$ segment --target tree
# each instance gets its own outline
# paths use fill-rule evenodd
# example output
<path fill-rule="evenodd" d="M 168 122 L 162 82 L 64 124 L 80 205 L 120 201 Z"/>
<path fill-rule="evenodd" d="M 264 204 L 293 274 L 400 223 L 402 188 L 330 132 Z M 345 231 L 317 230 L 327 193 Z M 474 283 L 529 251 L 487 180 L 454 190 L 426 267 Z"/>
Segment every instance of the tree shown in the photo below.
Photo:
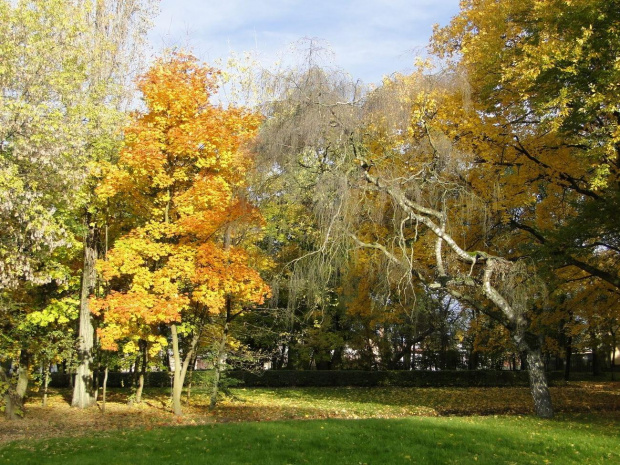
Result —
<path fill-rule="evenodd" d="M 336 333 L 343 331 L 344 310 L 339 293 L 348 259 L 346 250 L 340 241 L 331 240 L 340 235 L 332 228 L 339 213 L 344 213 L 341 188 L 344 179 L 337 168 L 341 166 L 348 137 L 339 123 L 344 120 L 348 129 L 359 116 L 359 106 L 351 106 L 347 102 L 360 99 L 363 88 L 350 82 L 347 76 L 337 70 L 322 68 L 318 63 L 324 50 L 313 40 L 306 40 L 301 46 L 307 46 L 307 59 L 298 66 L 267 74 L 269 80 L 260 86 L 270 90 L 269 99 L 262 109 L 268 118 L 261 128 L 256 149 L 260 162 L 261 171 L 257 187 L 260 206 L 267 220 L 266 233 L 262 245 L 276 263 L 273 278 L 274 297 L 272 306 L 286 309 L 287 316 L 279 321 L 284 339 L 281 352 L 286 353 L 287 368 L 316 366 L 315 354 L 319 355 L 319 367 L 337 364 L 337 355 L 343 352 L 343 338 Z M 333 360 L 327 355 L 332 349 L 335 355 Z"/>
<path fill-rule="evenodd" d="M 464 181 L 470 176 L 472 152 L 459 151 L 449 138 L 449 123 L 458 119 L 464 107 L 450 99 L 460 87 L 458 75 L 426 75 L 422 70 L 408 77 L 396 78 L 377 91 L 375 104 L 369 98 L 369 108 L 376 108 L 374 114 L 370 112 L 364 143 L 354 146 L 357 161 L 362 168 L 362 179 L 370 185 L 370 189 L 359 183 L 354 185 L 361 190 L 360 197 L 377 196 L 390 205 L 386 234 L 375 236 L 374 240 L 365 240 L 354 233 L 352 237 L 359 246 L 380 250 L 403 272 L 403 280 L 419 280 L 436 289 L 443 289 L 466 306 L 472 306 L 494 318 L 507 328 L 519 350 L 527 352 L 531 388 L 537 415 L 549 418 L 553 413 L 541 356 L 541 338 L 531 329 L 530 318 L 544 296 L 544 289 L 526 261 L 510 261 L 497 246 L 498 253 L 492 253 L 485 239 L 485 211 Z M 397 117 L 400 111 L 404 119 Z"/>
<path fill-rule="evenodd" d="M 0 2 L 1 41 L 3 45 L 0 54 L 3 65 L 0 71 L 1 142 L 0 167 L 0 216 L 6 227 L 0 234 L 0 290 L 9 299 L 26 295 L 25 289 L 37 293 L 64 286 L 78 270 L 70 264 L 82 245 L 78 238 L 93 222 L 86 220 L 86 227 L 77 220 L 88 202 L 87 181 L 92 161 L 99 157 L 109 157 L 116 147 L 118 139 L 116 132 L 124 118 L 123 108 L 128 92 L 125 86 L 130 64 L 135 65 L 141 38 L 147 26 L 152 0 L 122 0 L 111 2 L 98 1 L 20 0 Z M 92 340 L 92 325 L 87 324 L 81 335 L 81 342 Z M 80 371 L 76 386 L 83 387 L 82 379 L 92 379 L 92 374 Z M 94 400 L 85 393 L 78 403 L 84 407 Z M 92 286 L 85 278 L 84 303 Z M 34 311 L 41 311 L 16 300 L 13 304 Z M 87 319 L 81 318 L 82 323 L 90 323 L 90 314 Z M 90 348 L 80 352 L 90 354 Z"/>
<path fill-rule="evenodd" d="M 289 79 L 292 84 L 276 104 L 268 127 L 269 141 L 278 147 L 279 167 L 288 166 L 301 158 L 302 166 L 317 166 L 321 181 L 320 188 L 314 195 L 312 208 L 325 246 L 308 254 L 332 265 L 332 276 L 354 248 L 373 249 L 385 256 L 384 266 L 379 273 L 387 282 L 398 283 L 395 290 L 409 295 L 410 306 L 421 288 L 456 298 L 462 306 L 473 307 L 500 321 L 510 332 L 515 344 L 528 353 L 532 392 L 537 413 L 545 418 L 553 415 L 541 355 L 541 337 L 530 328 L 529 320 L 541 305 L 545 292 L 528 261 L 513 262 L 504 248 L 486 243 L 485 201 L 477 198 L 466 180 L 473 175 L 474 150 L 465 150 L 452 140 L 451 123 L 460 121 L 468 109 L 463 79 L 455 72 L 431 76 L 423 69 L 411 76 L 387 80 L 380 89 L 360 99 L 354 85 L 315 66 Z"/>
<path fill-rule="evenodd" d="M 620 42 L 618 9 L 614 2 L 529 0 L 497 2 L 487 1 L 463 2 L 461 13 L 446 27 L 435 31 L 432 47 L 439 56 L 446 59 L 451 70 L 467 78 L 469 111 L 453 123 L 452 138 L 464 150 L 473 150 L 477 167 L 468 179 L 474 191 L 492 205 L 495 241 L 502 241 L 514 256 L 529 256 L 536 260 L 538 272 L 557 287 L 555 308 L 542 319 L 565 326 L 566 373 L 568 377 L 572 345 L 579 342 L 578 333 L 573 330 L 579 307 L 577 295 L 590 295 L 589 311 L 604 315 L 606 306 L 597 304 L 607 299 L 607 292 L 619 293 L 620 233 L 616 219 L 620 208 L 617 82 L 620 75 L 614 62 Z M 597 318 L 592 314 L 581 321 L 592 322 L 592 329 L 581 328 L 596 347 Z M 495 185 L 492 195 L 488 185 Z"/>
<path fill-rule="evenodd" d="M 0 285 L 1 289 L 14 288 L 25 282 L 43 284 L 63 275 L 52 255 L 58 248 L 76 246 L 67 229 L 67 216 L 71 208 L 72 192 L 79 190 L 84 174 L 74 161 L 85 162 L 85 148 L 82 139 L 86 130 L 83 120 L 86 108 L 82 86 L 86 78 L 81 57 L 84 46 L 80 36 L 87 28 L 82 18 L 72 19 L 72 6 L 66 2 L 48 1 L 36 2 L 0 2 L 0 16 L 3 48 L 0 52 L 3 65 L 0 76 L 2 91 L 0 98 L 2 127 L 0 134 L 1 147 L 0 188 L 2 222 L 5 226 L 0 237 Z"/>
<path fill-rule="evenodd" d="M 0 291 L 9 302 L 3 308 L 39 311 L 43 308 L 32 308 L 27 301 L 13 300 L 28 295 L 25 291 L 37 294 L 64 286 L 75 271 L 68 265 L 81 244 L 75 238 L 80 228 L 74 214 L 85 201 L 81 191 L 87 175 L 88 162 L 95 153 L 104 150 L 122 113 L 110 110 L 110 103 L 119 100 L 117 68 L 105 68 L 101 60 L 91 61 L 94 52 L 110 51 L 107 40 L 102 42 L 104 31 L 96 29 L 111 20 L 96 14 L 104 2 L 69 2 L 57 0 L 27 1 L 0 1 L 0 17 L 2 42 L 0 80 L 2 91 L 0 98 L 0 144 L 0 215 L 4 228 L 0 235 Z M 27 352 L 27 334 L 19 335 L 18 326 L 11 328 L 13 341 L 25 343 L 20 358 L 27 361 L 34 355 Z M 23 314 L 13 322 L 23 321 Z M 111 72 L 105 76 L 104 69 Z"/>
<path fill-rule="evenodd" d="M 480 180 L 487 183 L 501 175 L 505 198 L 503 207 L 511 209 L 510 226 L 521 231 L 529 243 L 535 242 L 537 255 L 552 268 L 575 267 L 618 288 L 620 284 L 618 273 L 620 232 L 613 218 L 619 210 L 618 178 L 620 174 L 617 82 L 620 76 L 614 60 L 620 40 L 619 31 L 620 18 L 614 2 L 581 0 L 566 2 L 552 0 L 465 2 L 459 15 L 446 27 L 435 31 L 432 48 L 442 57 L 448 58 L 452 67 L 466 76 L 472 111 L 459 124 L 458 135 L 466 145 L 479 147 Z"/>
<path fill-rule="evenodd" d="M 241 245 L 252 226 L 254 230 L 260 229 L 260 214 L 244 199 L 245 175 L 251 163 L 251 157 L 245 146 L 257 129 L 260 117 L 241 108 L 219 108 L 208 102 L 216 89 L 216 71 L 201 65 L 192 55 L 177 53 L 157 61 L 138 82 L 148 111 L 137 115 L 133 122 L 125 131 L 125 142 L 117 165 L 108 167 L 107 175 L 97 191 L 101 199 L 124 196 L 134 218 L 134 227 L 114 243 L 106 258 L 99 266 L 111 289 L 110 294 L 93 302 L 94 312 L 103 314 L 104 324 L 98 332 L 103 348 L 114 348 L 118 340 L 137 334 L 143 339 L 158 336 L 157 328 L 162 325 L 168 326 L 171 334 L 174 365 L 173 404 L 175 414 L 182 415 L 180 400 L 184 378 L 210 315 L 237 313 L 263 301 L 269 290 L 255 269 L 252 254 Z M 180 337 L 187 341 L 184 351 L 180 344 Z"/>
<path fill-rule="evenodd" d="M 78 363 L 72 401 L 73 406 L 81 408 L 90 407 L 95 401 L 95 388 L 93 384 L 94 332 L 92 317 L 88 304 L 89 299 L 94 292 L 97 279 L 95 265 L 101 249 L 101 206 L 97 204 L 94 192 L 98 162 L 114 160 L 119 147 L 118 133 L 125 120 L 123 111 L 133 96 L 131 80 L 140 69 L 141 50 L 154 10 L 154 0 L 118 0 L 110 1 L 90 0 L 82 3 L 84 18 L 90 33 L 86 38 L 87 56 L 91 56 L 87 83 L 88 97 L 94 107 L 107 110 L 88 117 L 90 128 L 88 140 L 88 159 L 84 167 L 85 182 L 82 186 L 83 203 L 78 206 L 83 222 L 83 264 L 80 303 Z"/>

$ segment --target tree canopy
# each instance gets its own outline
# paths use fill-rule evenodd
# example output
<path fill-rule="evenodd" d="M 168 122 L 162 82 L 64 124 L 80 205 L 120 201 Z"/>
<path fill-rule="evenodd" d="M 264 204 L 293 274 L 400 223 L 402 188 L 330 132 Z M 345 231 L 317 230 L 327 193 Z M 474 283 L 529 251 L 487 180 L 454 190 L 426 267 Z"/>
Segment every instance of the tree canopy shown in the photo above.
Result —
<path fill-rule="evenodd" d="M 173 373 L 173 411 L 180 416 L 183 381 L 200 359 L 215 369 L 212 407 L 226 367 L 236 356 L 253 369 L 268 356 L 272 369 L 425 369 L 528 368 L 536 412 L 542 417 L 553 416 L 545 371 L 564 366 L 568 377 L 573 351 L 591 351 L 592 369 L 616 362 L 609 356 L 618 344 L 620 276 L 620 190 L 619 13 L 616 3 L 602 0 L 467 0 L 447 27 L 435 27 L 427 59 L 408 74 L 393 74 L 376 87 L 365 87 L 338 69 L 323 64 L 314 40 L 299 65 L 270 72 L 237 64 L 236 71 L 219 71 L 184 51 L 168 51 L 141 74 L 134 71 L 154 5 L 148 0 L 83 1 L 0 1 L 0 221 L 0 293 L 2 386 L 15 413 L 34 365 L 66 364 L 68 371 L 77 373 L 73 405 L 91 406 L 97 392 L 92 372 L 112 364 L 144 372 L 148 364 Z M 223 85 L 248 101 L 229 103 L 219 95 Z M 129 112 L 134 76 L 142 105 Z"/>

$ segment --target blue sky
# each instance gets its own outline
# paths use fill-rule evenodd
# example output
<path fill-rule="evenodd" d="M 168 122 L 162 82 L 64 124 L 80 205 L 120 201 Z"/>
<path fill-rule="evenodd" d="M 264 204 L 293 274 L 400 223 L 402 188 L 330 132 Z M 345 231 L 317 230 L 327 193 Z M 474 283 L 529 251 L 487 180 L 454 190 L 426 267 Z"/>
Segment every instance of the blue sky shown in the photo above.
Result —
<path fill-rule="evenodd" d="M 208 63 L 227 58 L 231 50 L 240 53 L 251 50 L 267 66 L 283 56 L 293 43 L 304 37 L 321 39 L 324 46 L 328 45 L 333 53 L 332 63 L 350 73 L 353 78 L 362 80 L 366 83 L 378 83 L 384 75 L 411 70 L 415 57 L 423 54 L 435 22 L 445 26 L 458 11 L 458 0 L 331 0 L 161 0 L 161 12 L 149 37 L 154 50 L 176 46 L 190 49 L 200 58 Z"/>

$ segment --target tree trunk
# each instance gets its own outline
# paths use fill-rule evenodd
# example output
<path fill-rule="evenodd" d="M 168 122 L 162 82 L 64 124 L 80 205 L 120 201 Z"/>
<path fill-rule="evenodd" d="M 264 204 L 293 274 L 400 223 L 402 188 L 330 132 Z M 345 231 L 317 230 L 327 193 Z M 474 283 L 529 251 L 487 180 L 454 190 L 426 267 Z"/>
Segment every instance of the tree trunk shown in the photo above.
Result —
<path fill-rule="evenodd" d="M 403 369 L 407 371 L 411 371 L 411 361 L 412 357 L 411 344 L 409 341 L 406 341 L 406 346 L 404 350 L 403 357 Z"/>
<path fill-rule="evenodd" d="M 143 391 L 145 378 L 145 374 L 147 366 L 147 342 L 141 339 L 139 342 L 140 352 L 141 350 L 141 356 L 140 369 L 138 379 L 137 388 L 135 396 L 135 402 L 140 404 Z"/>
<path fill-rule="evenodd" d="M 226 318 L 222 334 L 222 337 L 218 348 L 216 362 L 213 384 L 213 388 L 210 403 L 210 409 L 214 409 L 216 405 L 221 374 L 225 367 L 227 356 L 226 346 L 228 333 L 229 321 L 231 317 L 231 309 L 232 301 L 230 297 L 226 297 Z"/>
<path fill-rule="evenodd" d="M 592 375 L 596 377 L 600 375 L 601 374 L 599 356 L 598 352 L 596 347 L 592 347 Z"/>
<path fill-rule="evenodd" d="M 13 391 L 9 387 L 4 396 L 5 412 L 5 416 L 7 420 L 14 420 L 20 418 L 19 414 L 21 411 L 17 397 Z M 5 376 L 4 372 L 2 372 L 2 381 L 8 383 L 9 383 L 9 378 Z"/>
<path fill-rule="evenodd" d="M 87 231 L 84 246 L 84 264 L 81 289 L 79 320 L 79 330 L 78 363 L 74 385 L 72 407 L 87 408 L 93 405 L 96 401 L 94 395 L 92 363 L 93 364 L 94 329 L 89 306 L 89 297 L 93 294 L 96 281 L 96 271 L 95 266 L 98 255 L 98 229 L 93 222 L 92 213 L 86 213 Z"/>
<path fill-rule="evenodd" d="M 172 395 L 173 405 L 173 411 L 176 416 L 182 416 L 181 398 L 183 383 L 181 379 L 181 363 L 179 349 L 178 337 L 176 324 L 172 324 L 171 329 L 173 350 L 174 370 Z"/>
<path fill-rule="evenodd" d="M 44 364 L 43 375 L 43 394 L 42 405 L 43 407 L 47 407 L 48 394 L 48 388 L 50 380 L 50 364 Z"/>
<path fill-rule="evenodd" d="M 196 364 L 197 358 L 197 354 L 196 352 L 190 361 L 190 363 L 188 369 L 188 379 L 186 396 L 187 398 L 187 403 L 189 406 L 191 395 L 192 384 L 193 378 L 193 374 Z"/>
<path fill-rule="evenodd" d="M 169 372 L 172 372 L 173 370 L 171 362 L 171 359 L 169 354 L 168 351 L 164 351 L 163 355 L 162 359 L 163 358 L 162 362 L 164 366 L 168 369 Z"/>
<path fill-rule="evenodd" d="M 223 333 L 218 349 L 215 370 L 213 382 L 213 387 L 210 402 L 210 409 L 215 408 L 217 402 L 217 398 L 219 390 L 219 385 L 221 377 L 222 372 L 223 372 L 227 357 L 226 345 L 227 341 L 228 323 L 226 323 L 224 329 Z"/>
<path fill-rule="evenodd" d="M 25 350 L 21 350 L 20 355 L 19 365 L 17 371 L 17 383 L 15 391 L 19 399 L 19 403 L 22 408 L 23 406 L 23 401 L 26 395 L 28 384 L 29 372 L 30 358 L 30 354 Z"/>
<path fill-rule="evenodd" d="M 176 324 L 172 324 L 171 329 L 173 350 L 174 370 L 172 395 L 173 411 L 176 416 L 182 416 L 181 396 L 186 373 L 199 339 L 199 335 L 198 332 L 195 333 L 191 343 L 190 347 L 183 360 L 181 358 L 179 348 L 179 344 L 177 328 Z"/>
<path fill-rule="evenodd" d="M 469 353 L 469 355 L 467 363 L 468 370 L 475 370 L 478 368 L 479 362 L 479 354 L 473 347 Z"/>
<path fill-rule="evenodd" d="M 106 366 L 104 372 L 104 376 L 102 390 L 102 414 L 105 414 L 106 403 L 107 385 L 108 375 L 109 369 L 107 365 Z"/>
<path fill-rule="evenodd" d="M 341 369 L 342 365 L 343 357 L 344 347 L 338 346 L 334 351 L 331 361 L 331 368 L 336 370 Z"/>
<path fill-rule="evenodd" d="M 20 351 L 20 359 L 15 373 L 16 383 L 14 387 L 10 376 L 6 373 L 4 368 L 0 366 L 0 380 L 7 385 L 4 397 L 5 407 L 5 417 L 9 420 L 14 420 L 23 417 L 23 405 L 28 383 L 28 372 L 30 357 L 26 350 Z"/>
<path fill-rule="evenodd" d="M 19 414 L 21 410 L 19 404 L 17 397 L 11 386 L 10 378 L 5 371 L 4 367 L 0 367 L 0 381 L 4 384 L 6 384 L 6 390 L 4 396 L 5 416 L 7 420 L 14 420 L 19 418 Z"/>
<path fill-rule="evenodd" d="M 569 381 L 571 367 L 572 349 L 572 337 L 568 337 L 565 353 L 564 381 Z"/>
<path fill-rule="evenodd" d="M 611 376 L 611 380 L 615 382 L 615 366 L 616 350 L 617 346 L 616 335 L 616 331 L 612 331 L 611 333 L 612 337 L 612 343 L 610 364 Z"/>
<path fill-rule="evenodd" d="M 527 352 L 528 371 L 532 396 L 534 401 L 534 405 L 537 416 L 544 418 L 553 418 L 553 409 L 545 371 L 540 348 L 532 349 L 530 348 Z"/>
<path fill-rule="evenodd" d="M 297 342 L 291 341 L 288 345 L 287 360 L 286 364 L 285 369 L 290 370 L 297 370 L 299 363 L 299 350 Z"/>

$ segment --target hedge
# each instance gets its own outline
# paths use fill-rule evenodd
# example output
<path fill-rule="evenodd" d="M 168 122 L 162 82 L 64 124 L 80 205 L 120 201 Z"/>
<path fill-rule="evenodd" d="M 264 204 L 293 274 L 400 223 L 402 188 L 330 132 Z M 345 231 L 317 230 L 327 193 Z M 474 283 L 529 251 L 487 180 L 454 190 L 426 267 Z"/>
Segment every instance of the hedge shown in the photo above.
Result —
<path fill-rule="evenodd" d="M 108 372 L 107 388 L 115 388 L 130 387 L 134 382 L 135 374 L 124 372 Z M 147 372 L 145 375 L 145 386 L 150 387 L 167 387 L 171 386 L 171 375 L 167 372 Z M 50 386 L 58 388 L 68 388 L 71 384 L 71 374 L 56 373 L 52 373 L 51 376 Z M 101 372 L 95 375 L 100 387 L 103 385 L 104 374 Z"/>
<path fill-rule="evenodd" d="M 507 386 L 527 386 L 529 382 L 527 371 L 459 370 L 429 371 L 386 371 L 320 370 L 304 371 L 282 370 L 269 370 L 259 373 L 236 370 L 226 372 L 229 385 L 239 383 L 247 387 L 325 387 L 346 386 L 369 387 L 383 386 L 406 387 L 484 387 Z M 171 387 L 171 375 L 167 372 L 147 372 L 145 382 L 146 387 Z M 132 385 L 135 375 L 130 373 L 109 372 L 107 386 L 111 388 L 128 387 Z M 192 385 L 197 386 L 210 385 L 212 370 L 192 372 Z M 54 387 L 70 387 L 70 375 L 57 373 L 53 373 L 50 385 Z M 547 374 L 551 383 L 562 381 L 563 372 L 552 372 Z M 100 373 L 97 378 L 101 386 L 104 374 Z"/>
<path fill-rule="evenodd" d="M 528 379 L 527 372 L 511 371 L 367 371 L 303 371 L 271 370 L 258 374 L 243 372 L 232 372 L 228 375 L 243 380 L 243 385 L 249 387 L 325 387 L 346 386 L 369 387 L 383 386 L 406 387 L 461 387 L 504 386 L 528 385 Z"/>

